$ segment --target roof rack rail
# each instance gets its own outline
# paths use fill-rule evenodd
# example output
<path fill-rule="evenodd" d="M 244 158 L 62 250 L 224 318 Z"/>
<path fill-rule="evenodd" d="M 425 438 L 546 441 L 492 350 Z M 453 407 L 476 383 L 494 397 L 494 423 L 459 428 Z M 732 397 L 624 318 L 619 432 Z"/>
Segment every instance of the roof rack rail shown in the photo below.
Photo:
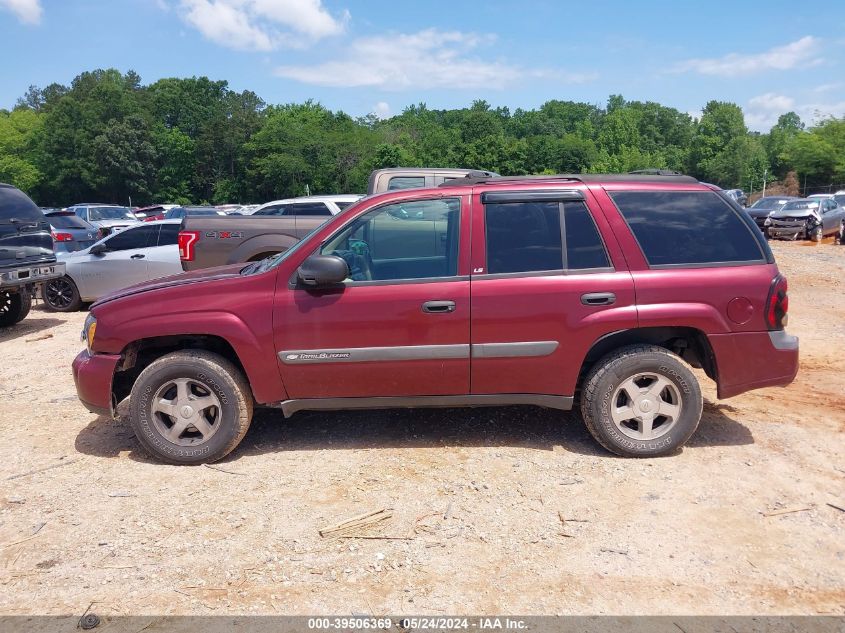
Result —
<path fill-rule="evenodd" d="M 528 182 L 572 181 L 586 183 L 616 182 L 691 183 L 698 183 L 698 179 L 670 170 L 655 170 L 640 170 L 623 174 L 571 174 L 504 176 L 477 176 L 473 174 L 448 180 L 442 183 L 439 187 L 484 184 L 497 184 Z"/>

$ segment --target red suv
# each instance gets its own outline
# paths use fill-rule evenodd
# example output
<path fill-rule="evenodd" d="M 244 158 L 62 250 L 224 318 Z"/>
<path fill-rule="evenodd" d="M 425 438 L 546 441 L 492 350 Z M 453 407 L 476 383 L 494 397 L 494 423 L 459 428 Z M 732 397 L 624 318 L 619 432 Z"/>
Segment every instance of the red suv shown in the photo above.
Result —
<path fill-rule="evenodd" d="M 624 456 L 658 456 L 677 450 L 695 431 L 702 413 L 702 394 L 691 367 L 703 368 L 724 399 L 752 389 L 790 384 L 798 368 L 798 339 L 785 333 L 788 288 L 763 237 L 749 216 L 719 190 L 689 177 L 637 174 L 460 178 L 434 188 L 397 191 L 368 197 L 331 219 L 285 252 L 259 262 L 207 269 L 135 286 L 96 302 L 84 326 L 87 348 L 72 363 L 79 397 L 90 411 L 113 414 L 115 404 L 130 395 L 131 424 L 144 447 L 164 462 L 190 464 L 218 460 L 234 449 L 246 433 L 255 406 L 276 407 L 287 417 L 301 410 L 530 404 L 566 410 L 578 403 L 589 431 L 606 449 Z"/>

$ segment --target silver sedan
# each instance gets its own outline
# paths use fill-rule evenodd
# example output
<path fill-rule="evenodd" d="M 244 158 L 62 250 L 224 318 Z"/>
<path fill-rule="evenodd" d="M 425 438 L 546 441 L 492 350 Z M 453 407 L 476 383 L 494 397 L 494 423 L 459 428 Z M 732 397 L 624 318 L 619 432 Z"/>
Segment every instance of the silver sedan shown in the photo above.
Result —
<path fill-rule="evenodd" d="M 42 285 L 41 295 L 48 308 L 64 312 L 77 310 L 85 302 L 90 302 L 122 288 L 156 278 L 182 273 L 177 244 L 181 221 L 176 219 L 136 224 L 110 235 L 86 249 L 71 253 L 59 253 L 56 258 L 66 264 L 66 275 Z"/>

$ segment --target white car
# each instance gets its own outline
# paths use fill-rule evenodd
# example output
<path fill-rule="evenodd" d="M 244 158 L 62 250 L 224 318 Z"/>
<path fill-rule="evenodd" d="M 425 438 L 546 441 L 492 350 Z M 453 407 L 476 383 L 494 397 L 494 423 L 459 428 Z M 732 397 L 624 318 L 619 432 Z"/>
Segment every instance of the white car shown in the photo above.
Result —
<path fill-rule="evenodd" d="M 65 210 L 72 211 L 79 217 L 102 231 L 103 236 L 141 222 L 128 207 L 112 205 L 82 203 L 69 207 Z"/>
<path fill-rule="evenodd" d="M 181 220 L 164 220 L 140 223 L 111 234 L 86 249 L 69 253 L 57 253 L 57 260 L 65 264 L 66 272 L 64 276 L 42 284 L 41 296 L 49 309 L 66 312 L 78 310 L 83 302 L 90 302 L 117 290 L 152 279 L 182 273 L 177 243 Z"/>
<path fill-rule="evenodd" d="M 364 196 L 357 194 L 338 194 L 337 195 L 307 196 L 273 201 L 263 204 L 250 214 L 252 215 L 318 216 L 334 216 L 360 200 Z"/>

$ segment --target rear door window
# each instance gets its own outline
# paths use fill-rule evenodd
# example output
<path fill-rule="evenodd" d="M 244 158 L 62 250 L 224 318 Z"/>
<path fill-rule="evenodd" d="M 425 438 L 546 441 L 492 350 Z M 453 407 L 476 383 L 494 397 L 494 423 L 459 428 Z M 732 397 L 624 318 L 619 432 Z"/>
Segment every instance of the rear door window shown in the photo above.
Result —
<path fill-rule="evenodd" d="M 107 248 L 112 251 L 131 250 L 143 248 L 156 244 L 156 236 L 158 229 L 157 225 L 148 225 L 139 227 L 126 229 L 117 233 L 106 242 Z"/>
<path fill-rule="evenodd" d="M 178 242 L 178 235 L 180 228 L 180 224 L 161 224 L 157 244 L 159 246 L 165 246 L 176 245 Z"/>
<path fill-rule="evenodd" d="M 688 192 L 670 191 L 639 191 L 635 192 L 608 192 L 636 238 L 649 265 L 653 267 L 736 263 L 765 261 L 764 254 L 752 231 L 752 226 L 739 217 L 740 210 L 735 210 L 715 192 L 692 191 Z"/>
<path fill-rule="evenodd" d="M 291 204 L 285 208 L 285 215 L 290 216 L 328 216 L 332 215 L 326 204 L 321 202 L 317 202 L 313 203 L 303 203 Z"/>

